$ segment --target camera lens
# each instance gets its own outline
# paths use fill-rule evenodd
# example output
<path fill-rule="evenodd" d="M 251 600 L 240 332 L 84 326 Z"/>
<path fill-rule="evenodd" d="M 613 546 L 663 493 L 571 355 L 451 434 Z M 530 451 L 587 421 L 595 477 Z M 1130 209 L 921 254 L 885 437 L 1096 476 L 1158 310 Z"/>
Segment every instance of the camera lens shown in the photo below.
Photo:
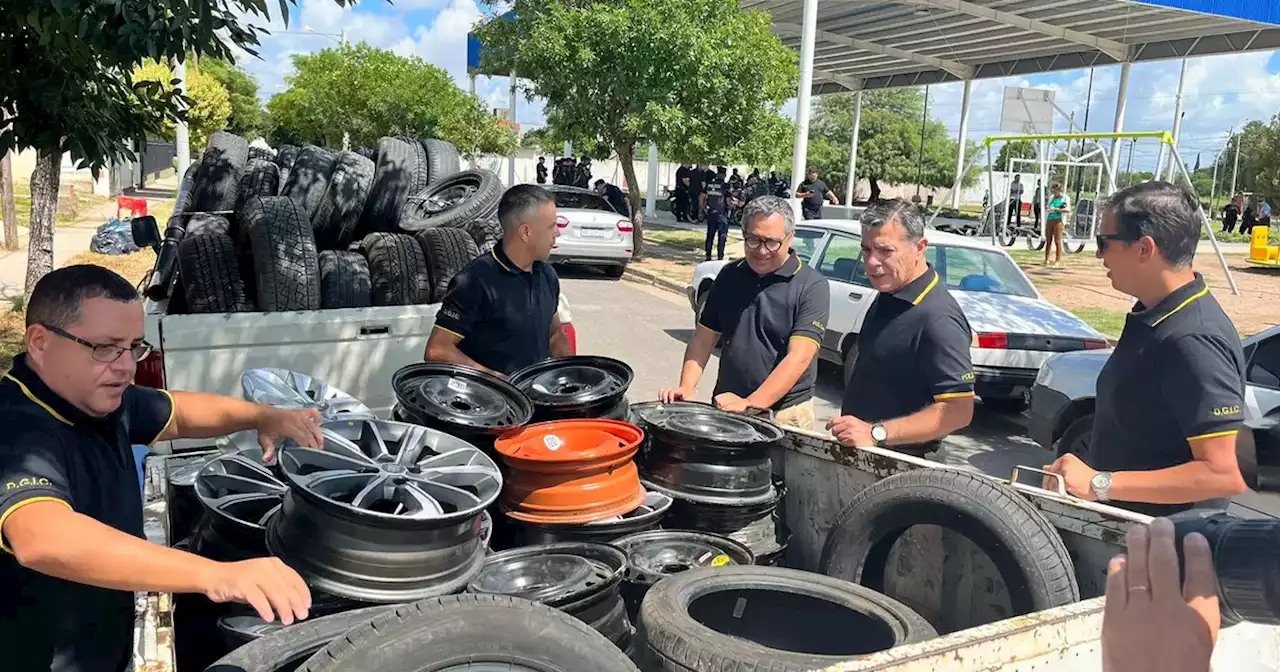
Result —
<path fill-rule="evenodd" d="M 1221 511 L 1192 510 L 1168 516 L 1175 528 L 1175 542 L 1179 557 L 1180 574 L 1184 573 L 1183 540 L 1190 532 L 1199 532 L 1209 541 L 1215 571 L 1224 626 L 1244 621 L 1270 625 L 1280 625 L 1280 565 L 1276 554 L 1280 548 L 1280 520 L 1271 518 L 1257 519 L 1241 519 Z"/>

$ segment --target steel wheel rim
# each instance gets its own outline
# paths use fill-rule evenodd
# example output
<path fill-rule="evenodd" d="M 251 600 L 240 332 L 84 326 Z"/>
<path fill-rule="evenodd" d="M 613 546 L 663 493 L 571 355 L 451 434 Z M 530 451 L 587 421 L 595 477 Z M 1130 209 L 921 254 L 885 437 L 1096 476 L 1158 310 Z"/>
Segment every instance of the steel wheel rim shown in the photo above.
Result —
<path fill-rule="evenodd" d="M 436 215 L 456 207 L 473 196 L 479 189 L 481 181 L 480 176 L 466 175 L 441 185 L 439 189 L 434 190 L 425 200 L 427 214 Z"/>
<path fill-rule="evenodd" d="M 309 375 L 281 368 L 253 368 L 245 371 L 240 378 L 244 398 L 252 402 L 282 408 L 298 409 L 317 408 L 325 418 L 333 418 L 355 413 L 372 415 L 372 411 L 364 404 L 345 392 Z"/>
<path fill-rule="evenodd" d="M 468 583 L 467 592 L 476 593 L 509 595 L 565 608 L 571 612 L 618 585 L 628 566 L 626 554 L 619 548 L 607 544 L 584 542 L 562 542 L 517 548 L 490 555 L 480 572 Z"/>
<path fill-rule="evenodd" d="M 646 402 L 631 405 L 630 412 L 637 424 L 648 433 L 654 444 L 674 439 L 682 444 L 695 441 L 719 448 L 746 447 L 775 443 L 783 438 L 784 431 L 773 423 L 758 418 L 721 411 L 709 405 L 692 402 Z M 732 430 L 731 434 L 710 431 L 717 428 Z"/>
<path fill-rule="evenodd" d="M 387 421 L 358 420 L 327 422 L 321 427 L 327 443 L 324 451 L 291 446 L 281 456 L 281 468 L 290 485 L 299 495 L 313 498 L 352 515 L 382 520 L 425 521 L 460 520 L 477 516 L 498 497 L 502 486 L 501 474 L 492 460 L 473 445 L 444 433 L 413 424 Z"/>
<path fill-rule="evenodd" d="M 578 406 L 612 401 L 624 395 L 635 377 L 632 369 L 623 362 L 611 358 L 590 356 L 573 356 L 548 359 L 511 374 L 510 382 L 526 394 L 536 405 L 555 408 Z"/>
<path fill-rule="evenodd" d="M 471 368 L 456 365 L 428 363 L 410 365 L 399 370 L 393 377 L 392 384 L 404 417 L 425 422 L 438 422 L 449 426 L 497 432 L 526 424 L 533 415 L 533 405 L 525 394 L 506 381 Z"/>
<path fill-rule="evenodd" d="M 206 511 L 220 519 L 249 530 L 264 531 L 267 523 L 280 509 L 283 497 L 288 488 L 263 462 L 261 447 L 241 450 L 216 457 L 205 464 L 195 478 L 196 494 Z"/>
<path fill-rule="evenodd" d="M 754 555 L 746 546 L 735 540 L 721 535 L 699 532 L 659 530 L 629 535 L 612 542 L 627 554 L 627 580 L 645 585 L 652 585 L 665 576 L 701 567 L 718 567 L 730 564 L 750 565 L 754 563 Z"/>

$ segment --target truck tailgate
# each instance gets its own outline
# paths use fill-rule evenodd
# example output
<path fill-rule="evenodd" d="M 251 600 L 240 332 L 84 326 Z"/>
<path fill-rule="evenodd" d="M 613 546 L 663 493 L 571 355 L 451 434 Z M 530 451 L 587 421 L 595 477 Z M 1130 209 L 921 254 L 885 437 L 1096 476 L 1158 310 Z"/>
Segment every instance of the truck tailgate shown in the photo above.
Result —
<path fill-rule="evenodd" d="M 421 361 L 439 304 L 310 311 L 166 316 L 158 318 L 159 342 L 163 351 L 166 385 L 169 389 L 241 396 L 240 377 L 245 370 L 258 367 L 273 367 L 299 371 L 317 377 L 362 401 L 384 416 L 396 402 L 390 385 L 393 372 L 404 366 Z M 149 328 L 148 338 L 156 338 Z"/>

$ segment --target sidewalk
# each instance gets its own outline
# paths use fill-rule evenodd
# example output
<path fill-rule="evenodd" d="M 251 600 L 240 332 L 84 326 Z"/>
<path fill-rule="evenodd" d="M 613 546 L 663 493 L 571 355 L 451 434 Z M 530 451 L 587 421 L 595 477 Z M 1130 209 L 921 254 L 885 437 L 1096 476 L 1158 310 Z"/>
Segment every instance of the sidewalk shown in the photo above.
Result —
<path fill-rule="evenodd" d="M 27 229 L 19 227 L 20 249 L 15 251 L 0 251 L 0 298 L 7 299 L 22 295 L 24 291 L 28 254 L 28 236 Z M 61 227 L 55 230 L 53 268 L 59 268 L 75 255 L 89 250 L 89 246 L 96 229 L 82 226 L 76 227 Z"/>

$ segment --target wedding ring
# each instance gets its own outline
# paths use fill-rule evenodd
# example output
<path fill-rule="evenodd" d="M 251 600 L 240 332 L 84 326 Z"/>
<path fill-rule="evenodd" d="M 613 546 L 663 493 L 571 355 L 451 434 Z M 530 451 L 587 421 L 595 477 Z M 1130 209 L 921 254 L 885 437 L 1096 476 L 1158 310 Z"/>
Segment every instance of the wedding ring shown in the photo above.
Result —
<path fill-rule="evenodd" d="M 1132 593 L 1136 591 L 1145 591 L 1149 590 L 1148 586 L 1138 585 L 1140 586 L 1133 586 L 1128 588 L 1128 592 Z"/>

